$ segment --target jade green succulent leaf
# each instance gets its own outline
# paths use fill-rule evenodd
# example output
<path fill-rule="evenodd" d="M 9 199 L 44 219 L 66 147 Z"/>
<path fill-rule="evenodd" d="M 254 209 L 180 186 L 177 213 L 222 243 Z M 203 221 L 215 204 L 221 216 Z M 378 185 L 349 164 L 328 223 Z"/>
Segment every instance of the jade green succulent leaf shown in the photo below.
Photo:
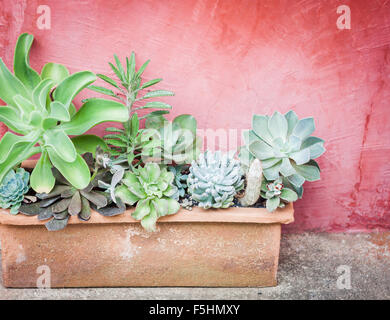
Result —
<path fill-rule="evenodd" d="M 11 169 L 34 154 L 41 152 L 41 159 L 32 174 L 32 188 L 38 192 L 48 192 L 53 186 L 53 177 L 50 169 L 54 166 L 64 175 L 69 182 L 79 189 L 86 188 L 90 181 L 90 171 L 84 160 L 80 157 L 80 152 L 96 149 L 97 144 L 104 144 L 97 138 L 74 138 L 77 144 L 70 139 L 68 135 L 80 135 L 94 126 L 105 121 L 111 121 L 122 122 L 128 120 L 128 112 L 126 107 L 117 102 L 101 99 L 93 99 L 84 104 L 78 112 L 72 103 L 73 98 L 83 89 L 95 81 L 96 77 L 91 71 L 82 71 L 69 75 L 67 69 L 63 66 L 55 64 L 48 64 L 43 68 L 42 77 L 30 67 L 28 55 L 33 39 L 32 35 L 22 34 L 18 39 L 15 51 L 14 63 L 15 75 L 10 72 L 0 59 L 0 98 L 9 105 L 0 107 L 0 120 L 18 135 L 9 132 L 0 140 L 0 182 Z M 45 174 L 43 178 L 38 177 Z"/>
<path fill-rule="evenodd" d="M 115 195 L 125 203 L 131 205 L 137 203 L 136 208 L 132 215 L 136 220 L 140 220 L 143 227 L 148 231 L 156 231 L 156 223 L 159 217 L 176 213 L 180 207 L 179 203 L 171 197 L 176 193 L 177 189 L 173 184 L 174 174 L 169 172 L 165 166 L 160 166 L 155 163 L 147 163 L 144 167 L 140 167 L 131 171 L 126 172 L 122 180 L 122 184 L 115 188 Z"/>
<path fill-rule="evenodd" d="M 109 149 L 107 145 L 103 139 L 97 136 L 93 135 L 83 134 L 85 135 L 76 136 L 71 139 L 75 147 L 78 154 L 81 154 L 90 153 L 94 156 L 95 156 L 97 147 L 99 147 L 104 151 L 108 151 Z"/>
<path fill-rule="evenodd" d="M 277 180 L 280 174 L 290 182 L 296 192 L 300 195 L 302 191 L 301 186 L 306 180 L 313 181 L 320 179 L 320 170 L 318 164 L 313 160 L 325 153 L 324 140 L 310 135 L 314 132 L 315 127 L 313 118 L 307 118 L 299 120 L 295 112 L 290 111 L 284 115 L 276 111 L 272 116 L 254 115 L 252 121 L 252 130 L 244 134 L 245 146 L 241 148 L 239 156 L 245 170 L 255 157 L 261 161 L 264 176 L 268 181 Z"/>
<path fill-rule="evenodd" d="M 41 79 L 39 74 L 35 70 L 30 67 L 29 60 L 29 53 L 31 46 L 33 42 L 33 36 L 29 34 L 25 33 L 21 34 L 16 45 L 14 59 L 14 71 L 15 75 L 24 85 L 27 89 L 32 90 L 40 83 Z"/>
<path fill-rule="evenodd" d="M 48 63 L 46 64 L 45 64 L 41 71 L 41 78 L 42 80 L 47 79 L 51 79 L 56 86 L 69 76 L 69 72 L 67 68 L 63 65 L 55 63 Z"/>
<path fill-rule="evenodd" d="M 128 118 L 128 114 L 126 108 L 121 104 L 117 102 L 109 100 L 101 99 L 89 99 L 79 110 L 73 117 L 71 121 L 61 124 L 59 127 L 63 130 L 70 135 L 80 135 L 84 133 L 91 128 L 103 122 L 125 122 Z"/>
<path fill-rule="evenodd" d="M 71 103 L 74 98 L 80 91 L 88 86 L 96 80 L 96 75 L 89 71 L 82 71 L 73 74 L 67 77 L 59 83 L 55 90 L 53 94 L 54 100 L 60 102 L 68 109 Z"/>
<path fill-rule="evenodd" d="M 31 97 L 28 91 L 21 81 L 12 74 L 8 69 L 0 57 L 0 84 L 1 82 L 0 91 L 0 96 L 3 101 L 7 104 L 11 106 L 16 106 L 15 96 L 20 95 L 28 100 Z"/>
<path fill-rule="evenodd" d="M 7 159 L 0 163 L 0 184 L 4 178 L 11 169 L 20 164 L 23 160 L 28 159 L 34 155 L 41 152 L 41 147 L 35 147 L 35 142 L 26 142 L 28 143 L 21 144 L 14 148 L 13 149 L 8 156 Z"/>
<path fill-rule="evenodd" d="M 31 175 L 30 181 L 31 187 L 39 193 L 49 193 L 53 188 L 55 184 L 55 178 L 52 173 L 52 166 L 47 152 L 43 151 L 40 158 L 37 163 Z"/>
<path fill-rule="evenodd" d="M 29 189 L 29 173 L 22 168 L 18 168 L 16 171 L 10 170 L 3 180 L 0 186 L 0 207 L 4 209 L 10 208 L 11 214 L 17 214 L 25 195 Z"/>
<path fill-rule="evenodd" d="M 214 153 L 206 152 L 200 155 L 197 161 L 193 161 L 190 168 L 190 172 L 187 179 L 188 191 L 194 200 L 199 202 L 199 206 L 205 209 L 214 208 L 227 208 L 233 205 L 233 199 L 237 192 L 243 189 L 244 183 L 242 170 L 239 162 L 227 154 L 223 154 L 218 151 Z"/>

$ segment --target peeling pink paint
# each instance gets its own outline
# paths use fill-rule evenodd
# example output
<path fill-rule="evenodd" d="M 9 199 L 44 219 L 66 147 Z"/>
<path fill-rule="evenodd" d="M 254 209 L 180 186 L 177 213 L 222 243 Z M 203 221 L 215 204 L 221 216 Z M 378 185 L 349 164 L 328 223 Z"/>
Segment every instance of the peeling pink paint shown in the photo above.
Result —
<path fill-rule="evenodd" d="M 66 64 L 72 72 L 84 69 L 110 74 L 107 64 L 115 53 L 122 57 L 135 51 L 139 63 L 149 58 L 153 61 L 145 74 L 146 79 L 164 76 L 161 88 L 175 90 L 176 97 L 167 99 L 174 107 L 172 116 L 182 113 L 195 114 L 200 128 L 249 128 L 253 112 L 261 114 L 294 109 L 300 117 L 315 116 L 317 126 L 316 135 L 326 140 L 327 152 L 318 160 L 322 170 L 322 181 L 306 184 L 304 199 L 296 203 L 296 222 L 288 227 L 287 231 L 365 231 L 390 228 L 390 78 L 390 2 L 385 0 L 369 1 L 362 0 L 346 1 L 231 0 L 111 1 L 48 1 L 52 17 L 50 30 L 39 30 L 36 25 L 38 1 L 3 0 L 0 10 L 0 54 L 11 67 L 13 50 L 19 32 L 32 32 L 36 38 L 31 55 L 31 64 L 39 70 L 47 60 Z M 336 25 L 338 15 L 336 11 L 340 4 L 350 5 L 352 18 L 351 30 L 339 30 Z M 102 134 L 102 126 L 91 131 Z M 83 97 L 93 94 L 85 91 Z M 0 126 L 0 135 L 5 131 Z"/>

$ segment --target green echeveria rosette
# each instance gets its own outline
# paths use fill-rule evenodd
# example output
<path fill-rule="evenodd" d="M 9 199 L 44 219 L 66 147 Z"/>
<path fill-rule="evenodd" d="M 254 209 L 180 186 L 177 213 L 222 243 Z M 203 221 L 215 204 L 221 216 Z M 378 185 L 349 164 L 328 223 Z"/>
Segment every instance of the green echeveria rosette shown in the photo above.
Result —
<path fill-rule="evenodd" d="M 180 205 L 176 200 L 172 198 L 177 191 L 177 187 L 173 185 L 174 176 L 172 172 L 168 172 L 166 167 L 158 165 L 154 163 L 147 163 L 144 167 L 134 168 L 133 172 L 127 171 L 122 180 L 122 184 L 115 188 L 115 196 L 122 200 L 125 204 L 133 205 L 137 202 L 136 208 L 132 215 L 134 219 L 141 221 L 141 225 L 148 231 L 156 231 L 156 223 L 159 217 L 176 213 L 180 209 Z"/>
<path fill-rule="evenodd" d="M 15 173 L 15 170 L 10 170 L 3 180 L 0 186 L 0 206 L 4 209 L 12 208 L 10 209 L 11 214 L 17 214 L 20 206 L 24 198 L 24 195 L 28 192 L 29 188 L 29 173 L 22 168 L 18 168 Z"/>

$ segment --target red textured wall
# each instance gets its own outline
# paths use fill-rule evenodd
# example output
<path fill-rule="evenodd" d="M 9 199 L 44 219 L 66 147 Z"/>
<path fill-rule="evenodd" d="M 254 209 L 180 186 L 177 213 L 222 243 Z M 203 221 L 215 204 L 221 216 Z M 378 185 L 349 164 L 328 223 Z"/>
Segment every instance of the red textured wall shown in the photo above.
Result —
<path fill-rule="evenodd" d="M 306 184 L 304 199 L 296 203 L 296 222 L 288 227 L 288 231 L 351 231 L 390 228 L 390 32 L 390 2 L 385 0 L 327 0 L 321 1 L 245 0 L 105 1 L 101 0 L 67 1 L 45 1 L 51 10 L 51 30 L 39 30 L 36 23 L 39 16 L 36 9 L 43 1 L 2 0 L 0 11 L 0 54 L 11 67 L 14 45 L 19 32 L 31 32 L 37 37 L 31 53 L 31 65 L 39 69 L 50 60 L 67 65 L 72 72 L 85 69 L 103 73 L 110 73 L 107 62 L 112 60 L 113 52 L 123 57 L 135 50 L 138 63 L 150 58 L 152 61 L 145 74 L 146 79 L 161 76 L 165 79 L 160 88 L 175 90 L 177 96 L 167 99 L 174 107 L 172 114 L 191 113 L 196 116 L 200 128 L 249 128 L 253 113 L 263 114 L 294 109 L 300 117 L 315 116 L 317 126 L 316 135 L 325 139 L 327 151 L 319 160 L 322 171 L 322 181 Z M 335 24 L 339 15 L 335 10 L 344 3 L 351 8 L 351 30 L 339 30 Z M 103 129 L 99 127 L 92 131 L 100 134 Z M 83 97 L 93 94 L 85 91 Z"/>

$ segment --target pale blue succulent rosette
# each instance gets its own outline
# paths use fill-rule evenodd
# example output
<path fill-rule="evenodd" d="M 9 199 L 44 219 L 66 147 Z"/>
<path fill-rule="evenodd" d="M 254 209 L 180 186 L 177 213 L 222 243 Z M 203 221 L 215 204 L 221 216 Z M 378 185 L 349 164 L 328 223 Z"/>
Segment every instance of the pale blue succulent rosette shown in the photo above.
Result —
<path fill-rule="evenodd" d="M 204 209 L 217 208 L 227 208 L 233 205 L 234 197 L 238 191 L 242 190 L 244 185 L 243 174 L 239 161 L 235 160 L 230 154 L 224 154 L 219 151 L 212 153 L 207 151 L 200 155 L 197 161 L 193 161 L 191 166 L 187 181 L 188 187 L 188 191 L 194 200 L 198 202 L 200 207 Z"/>
<path fill-rule="evenodd" d="M 29 180 L 30 174 L 22 168 L 18 168 L 16 171 L 10 170 L 4 178 L 0 186 L 0 207 L 4 209 L 10 209 L 10 213 L 16 215 L 18 212 L 25 195 L 29 189 Z"/>

